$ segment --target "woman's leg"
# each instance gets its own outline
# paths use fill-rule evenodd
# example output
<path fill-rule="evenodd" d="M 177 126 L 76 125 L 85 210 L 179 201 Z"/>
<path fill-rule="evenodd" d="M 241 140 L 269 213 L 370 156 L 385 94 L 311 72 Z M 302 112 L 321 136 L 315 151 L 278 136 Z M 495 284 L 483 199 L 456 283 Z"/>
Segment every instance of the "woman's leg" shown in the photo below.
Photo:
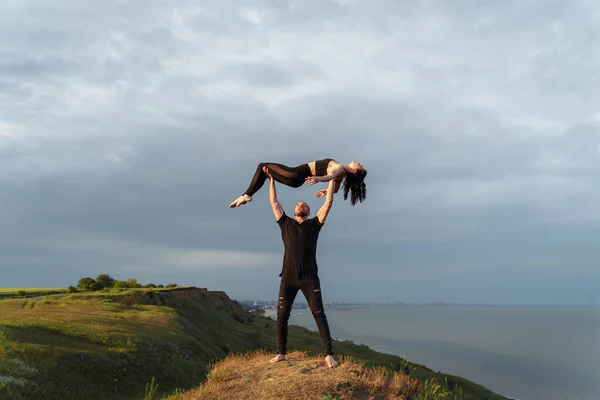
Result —
<path fill-rule="evenodd" d="M 301 186 L 304 182 L 304 179 L 308 176 L 306 172 L 307 168 L 303 168 L 303 165 L 295 167 L 290 167 L 282 164 L 274 163 L 259 163 L 248 188 L 245 192 L 245 195 L 252 196 L 261 189 L 267 177 L 263 171 L 263 167 L 267 167 L 274 180 L 287 186 L 296 188 Z M 307 173 L 310 173 L 309 168 Z"/>
<path fill-rule="evenodd" d="M 295 188 L 299 187 L 303 185 L 306 177 L 310 176 L 310 169 L 307 163 L 294 167 L 290 167 L 282 164 L 274 163 L 259 163 L 254 174 L 249 186 L 242 196 L 232 202 L 229 207 L 237 207 L 250 201 L 252 201 L 252 196 L 262 188 L 267 177 L 262 168 L 266 166 L 274 180 L 287 186 Z"/>

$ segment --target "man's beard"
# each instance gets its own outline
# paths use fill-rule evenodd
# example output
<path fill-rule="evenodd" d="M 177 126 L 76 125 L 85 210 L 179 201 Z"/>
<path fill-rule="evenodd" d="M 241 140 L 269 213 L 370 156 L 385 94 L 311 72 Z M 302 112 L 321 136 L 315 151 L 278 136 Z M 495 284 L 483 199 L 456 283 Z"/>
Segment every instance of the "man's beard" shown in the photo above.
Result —
<path fill-rule="evenodd" d="M 304 211 L 299 211 L 295 214 L 298 216 L 303 218 L 307 216 L 307 213 Z"/>

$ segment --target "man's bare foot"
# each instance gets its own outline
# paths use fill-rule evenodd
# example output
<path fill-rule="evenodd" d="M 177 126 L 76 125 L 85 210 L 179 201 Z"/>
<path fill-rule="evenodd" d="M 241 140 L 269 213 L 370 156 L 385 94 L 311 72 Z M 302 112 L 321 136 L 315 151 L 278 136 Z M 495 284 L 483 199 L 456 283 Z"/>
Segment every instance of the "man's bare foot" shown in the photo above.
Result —
<path fill-rule="evenodd" d="M 286 360 L 285 359 L 285 355 L 281 354 L 278 354 L 278 355 L 270 360 L 270 362 L 274 363 L 278 362 Z"/>
<path fill-rule="evenodd" d="M 229 205 L 229 208 L 234 208 L 246 203 L 252 201 L 252 197 L 247 195 L 248 194 L 243 194 L 235 200 Z"/>
<path fill-rule="evenodd" d="M 338 365 L 337 361 L 332 357 L 334 356 L 329 355 L 325 358 L 326 364 L 327 362 L 328 367 L 333 368 Z"/>

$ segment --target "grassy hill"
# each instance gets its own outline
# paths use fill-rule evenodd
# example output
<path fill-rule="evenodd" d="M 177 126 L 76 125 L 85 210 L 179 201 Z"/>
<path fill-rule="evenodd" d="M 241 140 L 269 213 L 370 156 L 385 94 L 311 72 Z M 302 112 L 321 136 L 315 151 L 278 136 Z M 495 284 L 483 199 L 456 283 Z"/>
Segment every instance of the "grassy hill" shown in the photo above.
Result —
<path fill-rule="evenodd" d="M 236 399 L 246 395 L 251 398 L 274 399 L 282 398 L 303 400 L 310 399 L 355 396 L 359 397 L 408 396 L 416 394 L 418 382 L 405 374 L 393 373 L 389 377 L 385 369 L 367 369 L 362 365 L 352 360 L 341 360 L 339 367 L 332 370 L 326 367 L 320 358 L 312 357 L 303 352 L 295 351 L 288 354 L 286 361 L 275 365 L 269 364 L 269 358 L 273 355 L 260 351 L 241 356 L 228 356 L 211 370 L 206 382 L 196 389 L 183 394 L 172 396 L 171 400 L 189 400 L 217 398 Z M 244 394 L 240 393 L 239 387 L 248 387 Z"/>
<path fill-rule="evenodd" d="M 0 302 L 0 399 L 157 399 L 169 396 L 190 396 L 199 390 L 199 385 L 213 382 L 223 364 L 240 357 L 246 360 L 275 351 L 275 320 L 249 314 L 223 292 L 192 288 L 177 288 L 161 290 L 142 289 L 121 291 L 50 295 L 45 297 L 19 298 L 8 296 Z M 419 383 L 420 393 L 433 392 L 436 385 L 448 392 L 470 394 L 473 400 L 507 400 L 478 385 L 458 377 L 440 374 L 396 356 L 376 352 L 348 341 L 336 342 L 333 349 L 345 360 L 362 360 L 362 368 L 383 367 L 391 374 L 396 372 Z M 289 348 L 303 350 L 307 361 L 314 363 L 322 359 L 318 334 L 302 327 L 289 327 Z M 341 365 L 339 371 L 352 370 L 352 361 Z M 430 399 L 451 399 L 464 397 L 444 396 Z"/>
<path fill-rule="evenodd" d="M 416 400 L 450 398 L 454 399 L 464 398 L 459 394 L 453 397 L 438 384 L 429 380 L 428 387 L 420 387 L 419 382 L 405 373 L 390 371 L 385 367 L 366 368 L 363 361 L 347 357 L 341 357 L 339 366 L 334 369 L 327 368 L 321 357 L 312 356 L 302 351 L 293 351 L 288 354 L 285 361 L 277 364 L 270 364 L 269 359 L 274 355 L 260 350 L 242 355 L 229 355 L 213 367 L 204 383 L 197 388 L 188 392 L 171 396 L 168 400 L 188 400 L 251 399 L 272 400 L 281 399 L 294 400 L 317 399 L 322 400 L 345 399 L 404 399 L 408 398 Z"/>

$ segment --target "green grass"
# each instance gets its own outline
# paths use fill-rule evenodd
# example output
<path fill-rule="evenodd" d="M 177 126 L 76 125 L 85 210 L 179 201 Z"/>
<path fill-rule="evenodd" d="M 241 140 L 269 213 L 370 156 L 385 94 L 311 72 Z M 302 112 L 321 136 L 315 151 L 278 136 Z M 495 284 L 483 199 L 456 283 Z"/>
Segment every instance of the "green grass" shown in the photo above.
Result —
<path fill-rule="evenodd" d="M 228 351 L 244 351 L 249 344 L 248 337 L 252 338 L 251 325 L 242 323 L 248 318 L 241 309 L 236 310 L 231 300 L 200 291 L 184 294 L 152 293 L 142 290 L 129 290 L 122 293 L 77 294 L 46 298 L 39 301 L 28 299 L 13 299 L 0 301 L 0 375 L 30 381 L 36 384 L 22 388 L 0 383 L 0 398 L 20 399 L 41 397 L 69 399 L 73 398 L 102 399 L 110 392 L 111 398 L 133 399 L 145 392 L 146 384 L 156 377 L 160 392 L 167 393 L 179 388 L 189 388 L 201 381 L 207 372 L 207 366 L 211 361 L 224 357 Z M 12 359 L 35 367 L 38 373 L 32 375 L 14 366 Z"/>
<path fill-rule="evenodd" d="M 10 298 L 14 298 L 33 297 L 50 295 L 63 294 L 68 292 L 68 289 L 64 288 L 4 288 L 0 288 L 0 300 Z"/>
<path fill-rule="evenodd" d="M 2 288 L 0 291 L 0 300 L 5 299 L 24 298 L 48 296 L 53 296 L 61 294 L 69 294 L 68 288 Z M 87 291 L 79 290 L 75 293 L 82 296 L 90 296 L 94 297 L 99 295 L 99 294 L 104 296 L 114 294 L 112 295 L 130 294 L 139 292 L 142 293 L 147 291 L 154 292 L 166 291 L 173 290 L 170 288 L 123 288 L 119 289 L 106 289 L 99 291 Z"/>
<path fill-rule="evenodd" d="M 0 293 L 16 293 L 20 291 L 31 292 L 40 292 L 44 291 L 45 292 L 54 291 L 63 292 L 67 290 L 66 288 L 0 288 Z"/>
<path fill-rule="evenodd" d="M 36 293 L 67 293 L 69 288 L 0 288 L 0 294 L 16 294 L 23 291 L 28 295 Z M 95 295 L 105 293 L 112 293 L 117 294 L 126 291 L 132 292 L 137 291 L 146 291 L 150 290 L 157 291 L 168 291 L 173 290 L 170 288 L 126 288 L 122 289 L 110 289 L 99 291 L 82 291 L 78 293 L 87 293 L 91 295 Z M 183 287 L 184 289 L 187 287 Z"/>
<path fill-rule="evenodd" d="M 123 399 L 160 398 L 176 391 L 190 390 L 204 380 L 212 363 L 231 353 L 239 354 L 258 349 L 275 352 L 275 321 L 269 318 L 248 315 L 237 304 L 221 293 L 204 290 L 174 291 L 167 289 L 129 289 L 121 291 L 82 293 L 33 299 L 0 299 L 0 398 L 10 400 L 38 398 L 53 399 Z M 458 377 L 440 374 L 423 366 L 409 362 L 400 357 L 376 352 L 363 345 L 335 341 L 334 348 L 337 354 L 363 359 L 366 366 L 384 366 L 394 371 L 406 372 L 423 382 L 427 381 L 453 391 L 461 389 L 473 395 L 472 400 L 505 400 L 503 396 L 496 395 L 473 383 Z M 302 349 L 320 356 L 321 348 L 318 334 L 302 327 L 290 326 L 288 344 L 291 349 Z"/>

